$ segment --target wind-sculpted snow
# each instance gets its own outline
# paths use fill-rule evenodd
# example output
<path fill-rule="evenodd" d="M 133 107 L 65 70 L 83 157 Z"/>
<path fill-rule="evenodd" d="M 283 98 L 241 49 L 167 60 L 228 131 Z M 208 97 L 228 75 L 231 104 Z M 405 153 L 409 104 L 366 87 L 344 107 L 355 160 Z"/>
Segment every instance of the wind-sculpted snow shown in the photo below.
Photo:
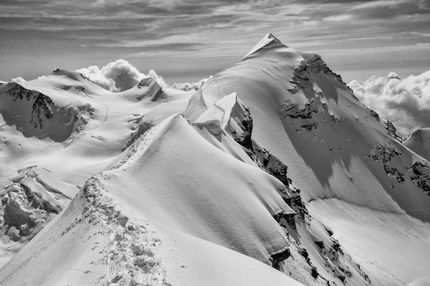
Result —
<path fill-rule="evenodd" d="M 277 194 L 277 188 L 283 187 L 276 180 L 258 169 L 237 161 L 205 141 L 181 116 L 176 115 L 146 132 L 144 140 L 137 141 L 125 151 L 124 157 L 109 175 L 108 189 L 114 191 L 118 189 L 117 184 L 121 184 L 131 191 L 125 196 L 134 198 L 133 192 L 138 192 L 142 198 L 141 204 L 147 205 L 145 213 L 154 220 L 185 232 L 238 251 L 267 263 L 270 255 L 288 246 L 286 236 L 272 217 L 276 213 L 288 213 L 293 212 Z M 256 178 L 244 183 L 239 179 L 250 173 Z M 160 173 L 170 174 L 160 183 L 155 175 Z M 237 224 L 234 217 L 243 217 L 241 224 Z M 144 183 L 144 189 L 136 189 L 135 187 Z M 200 218 L 189 224 L 192 217 Z M 188 162 L 185 170 L 183 165 L 184 161 Z M 200 160 L 201 156 L 206 157 L 205 161 Z M 119 171 L 126 169 L 125 173 Z M 253 217 L 252 221 L 247 219 Z M 253 226 L 254 222 L 258 227 Z"/>
<path fill-rule="evenodd" d="M 403 144 L 391 123 L 357 101 L 352 92 L 318 55 L 303 53 L 286 46 L 272 34 L 268 34 L 241 61 L 210 78 L 195 90 L 188 92 L 172 89 L 157 81 L 157 76 L 146 77 L 136 73 L 125 75 L 125 85 L 132 76 L 133 85 L 127 90 L 114 93 L 100 87 L 79 72 L 56 70 L 52 74 L 33 81 L 0 84 L 0 181 L 2 185 L 0 215 L 0 285 L 425 285 L 430 279 L 428 275 L 430 204 L 430 177 L 426 131 L 417 132 Z M 121 76 L 122 71 L 130 70 L 127 65 L 111 76 Z"/>

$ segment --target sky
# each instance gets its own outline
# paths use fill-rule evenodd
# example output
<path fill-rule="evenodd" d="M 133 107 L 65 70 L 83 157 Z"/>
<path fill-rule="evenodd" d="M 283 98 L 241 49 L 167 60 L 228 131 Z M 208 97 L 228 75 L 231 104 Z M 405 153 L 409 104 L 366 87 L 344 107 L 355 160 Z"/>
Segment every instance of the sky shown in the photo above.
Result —
<path fill-rule="evenodd" d="M 242 59 L 260 39 L 270 32 L 288 46 L 302 51 L 320 54 L 331 69 L 340 74 L 346 82 L 356 79 L 363 81 L 373 75 L 383 76 L 392 71 L 402 76 L 422 73 L 430 69 L 430 0 L 397 0 L 363 1 L 317 0 L 299 1 L 291 0 L 269 1 L 251 0 L 229 1 L 188 0 L 182 1 L 160 0 L 92 0 L 58 1 L 42 0 L 1 0 L 0 19 L 0 80 L 7 81 L 20 76 L 27 80 L 49 74 L 56 68 L 75 70 L 95 65 L 101 67 L 122 58 L 143 73 L 154 70 L 169 83 L 191 81 L 197 81 L 228 67 Z"/>

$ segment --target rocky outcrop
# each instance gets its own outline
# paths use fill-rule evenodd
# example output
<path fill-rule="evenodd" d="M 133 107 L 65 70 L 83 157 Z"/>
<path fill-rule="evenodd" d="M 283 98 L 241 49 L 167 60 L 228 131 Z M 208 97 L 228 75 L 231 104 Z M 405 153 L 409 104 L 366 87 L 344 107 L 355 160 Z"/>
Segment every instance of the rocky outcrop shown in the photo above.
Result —
<path fill-rule="evenodd" d="M 142 79 L 137 85 L 137 88 L 142 90 L 142 91 L 137 97 L 138 101 L 145 97 L 150 97 L 152 101 L 156 101 L 158 99 L 162 92 L 162 88 L 161 87 L 152 77 Z"/>
<path fill-rule="evenodd" d="M 34 102 L 32 107 L 31 120 L 30 122 L 32 123 L 34 128 L 38 128 L 43 129 L 45 126 L 46 119 L 52 121 L 54 116 L 52 111 L 53 101 L 47 96 L 43 94 L 39 93 L 35 101 Z"/>
<path fill-rule="evenodd" d="M 412 167 L 409 168 L 409 170 L 412 174 L 411 175 L 411 179 L 413 183 L 425 193 L 430 196 L 430 178 L 429 173 L 430 171 L 429 166 L 427 162 L 418 162 L 418 161 L 413 163 Z"/>
<path fill-rule="evenodd" d="M 322 73 L 334 79 L 342 84 L 349 89 L 343 81 L 341 76 L 333 72 L 326 64 L 322 59 L 320 55 L 315 54 L 315 55 L 307 60 L 303 60 L 295 67 L 294 72 L 291 83 L 292 83 L 299 89 L 305 89 L 312 88 L 311 73 Z"/>
<path fill-rule="evenodd" d="M 398 183 L 403 184 L 405 180 L 405 174 L 401 173 L 391 160 L 397 156 L 402 156 L 402 153 L 395 149 L 394 147 L 381 144 L 377 144 L 368 156 L 370 158 L 374 161 L 378 161 L 382 162 L 384 170 L 387 174 L 395 177 Z"/>
<path fill-rule="evenodd" d="M 17 83 L 15 82 L 10 82 L 9 84 L 8 82 L 6 89 L 6 93 L 10 95 L 12 98 L 14 102 L 18 100 L 24 100 L 29 101 L 33 99 L 34 100 L 37 98 L 40 93 L 39 92 L 26 89 Z"/>
<path fill-rule="evenodd" d="M 397 130 L 395 126 L 389 121 L 385 121 L 384 124 L 386 130 L 388 135 L 389 135 L 393 138 L 399 141 L 399 142 L 403 141 L 402 138 L 397 135 Z"/>
<path fill-rule="evenodd" d="M 14 82 L 6 84 L 6 87 L 0 95 L 0 112 L 7 125 L 11 126 L 15 125 L 18 131 L 22 132 L 25 137 L 35 137 L 41 139 L 48 137 L 57 142 L 64 142 L 75 131 L 79 131 L 89 120 L 95 116 L 95 110 L 88 104 L 84 104 L 80 106 L 62 105 L 57 105 L 51 97 L 35 90 L 30 90 Z"/>
<path fill-rule="evenodd" d="M 253 148 L 252 145 L 252 138 L 253 120 L 250 114 L 250 110 L 239 102 L 237 106 L 238 109 L 237 114 L 241 116 L 235 116 L 230 119 L 229 123 L 226 127 L 226 131 L 232 136 L 235 141 L 248 150 Z"/>
<path fill-rule="evenodd" d="M 315 102 L 315 99 L 311 98 L 309 102 L 305 103 L 304 107 L 300 108 L 298 104 L 294 102 L 286 101 L 281 107 L 281 115 L 285 118 L 292 118 L 294 119 L 299 118 L 304 119 L 308 119 L 312 118 L 312 113 L 317 113 L 317 109 L 313 103 Z"/>
<path fill-rule="evenodd" d="M 272 267 L 278 270 L 280 270 L 280 262 L 285 260 L 289 258 L 291 255 L 290 249 L 288 248 L 286 248 L 286 249 L 271 255 L 271 259 L 270 259 L 272 263 Z"/>

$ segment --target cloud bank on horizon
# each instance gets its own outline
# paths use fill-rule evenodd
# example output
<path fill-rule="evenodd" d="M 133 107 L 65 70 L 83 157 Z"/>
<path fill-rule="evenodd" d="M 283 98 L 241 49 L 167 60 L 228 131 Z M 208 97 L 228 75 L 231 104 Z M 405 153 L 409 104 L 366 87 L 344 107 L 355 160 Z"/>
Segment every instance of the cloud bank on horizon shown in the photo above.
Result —
<path fill-rule="evenodd" d="M 358 99 L 367 106 L 379 113 L 381 117 L 392 122 L 397 127 L 399 135 L 406 137 L 417 128 L 430 127 L 430 70 L 420 74 L 402 78 L 397 74 L 393 72 L 389 73 L 387 77 L 378 77 L 374 76 L 368 79 L 364 82 L 360 82 L 355 80 L 349 83 Z"/>

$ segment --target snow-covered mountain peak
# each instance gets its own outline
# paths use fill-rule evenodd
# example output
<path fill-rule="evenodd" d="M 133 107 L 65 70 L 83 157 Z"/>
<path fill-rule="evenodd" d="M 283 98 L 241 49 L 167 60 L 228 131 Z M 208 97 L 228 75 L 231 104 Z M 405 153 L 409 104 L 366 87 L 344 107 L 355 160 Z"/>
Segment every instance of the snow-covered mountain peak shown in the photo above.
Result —
<path fill-rule="evenodd" d="M 278 45 L 282 45 L 286 47 L 282 42 L 271 33 L 268 33 L 257 43 L 245 57 L 245 58 L 253 54 L 257 51 L 267 46 L 276 44 Z"/>

